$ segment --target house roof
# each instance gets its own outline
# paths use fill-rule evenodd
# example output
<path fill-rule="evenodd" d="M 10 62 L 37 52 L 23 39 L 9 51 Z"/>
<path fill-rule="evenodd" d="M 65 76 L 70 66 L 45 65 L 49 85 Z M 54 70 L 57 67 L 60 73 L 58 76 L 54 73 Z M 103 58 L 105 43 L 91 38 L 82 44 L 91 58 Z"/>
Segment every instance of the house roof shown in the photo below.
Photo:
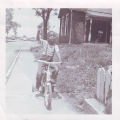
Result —
<path fill-rule="evenodd" d="M 85 8 L 72 8 L 67 10 L 72 10 L 80 12 L 85 12 L 87 15 L 95 17 L 101 17 L 108 18 L 112 18 L 112 9 L 108 9 L 107 7 L 107 9 L 99 8 L 87 8 L 89 9 Z M 60 18 L 61 17 L 65 10 L 63 7 L 62 9 L 60 9 L 58 18 L 59 17 Z"/>
<path fill-rule="evenodd" d="M 108 9 L 99 8 L 95 8 L 93 9 L 87 9 L 87 11 L 95 12 L 107 14 L 111 14 L 112 16 L 112 9 L 108 8 L 110 9 L 106 8 Z"/>
<path fill-rule="evenodd" d="M 66 10 L 69 11 L 69 9 L 65 8 L 61 8 L 59 11 L 58 19 L 59 18 L 61 18 Z"/>
<path fill-rule="evenodd" d="M 88 11 L 100 13 L 111 14 L 112 14 L 112 9 L 108 8 L 107 9 L 101 8 L 72 8 L 72 10 L 77 11 L 79 11 L 88 12 Z"/>
<path fill-rule="evenodd" d="M 97 17 L 102 18 L 111 19 L 112 17 L 112 9 L 88 9 L 86 13 L 87 13 L 88 16 Z"/>

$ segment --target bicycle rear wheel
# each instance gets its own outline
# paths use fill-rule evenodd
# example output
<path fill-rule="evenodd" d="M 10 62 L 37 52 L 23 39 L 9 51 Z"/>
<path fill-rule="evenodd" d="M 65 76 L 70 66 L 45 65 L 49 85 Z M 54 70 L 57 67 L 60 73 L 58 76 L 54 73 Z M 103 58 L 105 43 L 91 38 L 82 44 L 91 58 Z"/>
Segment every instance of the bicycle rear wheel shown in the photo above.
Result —
<path fill-rule="evenodd" d="M 45 86 L 45 90 L 44 99 L 44 104 L 47 109 L 47 110 L 51 110 L 52 105 L 51 107 L 52 97 L 52 88 L 51 83 L 47 83 Z"/>

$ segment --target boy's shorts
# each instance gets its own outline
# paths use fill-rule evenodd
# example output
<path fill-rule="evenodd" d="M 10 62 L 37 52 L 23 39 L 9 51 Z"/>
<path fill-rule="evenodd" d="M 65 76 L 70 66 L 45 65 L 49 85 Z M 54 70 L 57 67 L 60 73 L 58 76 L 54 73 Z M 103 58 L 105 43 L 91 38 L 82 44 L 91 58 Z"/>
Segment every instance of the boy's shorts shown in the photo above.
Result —
<path fill-rule="evenodd" d="M 50 62 L 54 61 L 53 60 L 53 57 L 45 55 L 41 55 L 43 56 L 39 59 L 44 60 Z"/>

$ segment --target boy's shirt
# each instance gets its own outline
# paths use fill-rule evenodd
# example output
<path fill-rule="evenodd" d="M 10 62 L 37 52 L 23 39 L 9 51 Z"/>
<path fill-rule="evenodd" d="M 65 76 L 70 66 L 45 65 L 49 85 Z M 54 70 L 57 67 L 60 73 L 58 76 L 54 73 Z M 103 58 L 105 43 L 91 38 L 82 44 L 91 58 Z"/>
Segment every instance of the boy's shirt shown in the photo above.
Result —
<path fill-rule="evenodd" d="M 46 55 L 53 56 L 55 52 L 57 55 L 60 54 L 58 45 L 55 45 L 51 46 L 47 43 L 49 42 L 45 40 L 41 40 L 43 47 L 43 53 L 41 54 Z"/>

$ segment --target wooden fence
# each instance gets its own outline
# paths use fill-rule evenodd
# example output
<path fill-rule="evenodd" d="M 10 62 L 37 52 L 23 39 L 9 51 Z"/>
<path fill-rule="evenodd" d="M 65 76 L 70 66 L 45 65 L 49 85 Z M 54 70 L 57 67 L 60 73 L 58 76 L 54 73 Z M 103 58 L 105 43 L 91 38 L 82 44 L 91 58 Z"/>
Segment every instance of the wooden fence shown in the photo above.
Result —
<path fill-rule="evenodd" d="M 107 102 L 108 97 L 110 93 L 111 90 L 112 92 L 112 66 L 108 66 L 110 67 L 106 70 L 104 68 L 100 68 L 98 69 L 97 80 L 97 94 L 96 92 L 97 96 L 97 100 L 98 100 L 103 103 L 106 104 Z"/>

